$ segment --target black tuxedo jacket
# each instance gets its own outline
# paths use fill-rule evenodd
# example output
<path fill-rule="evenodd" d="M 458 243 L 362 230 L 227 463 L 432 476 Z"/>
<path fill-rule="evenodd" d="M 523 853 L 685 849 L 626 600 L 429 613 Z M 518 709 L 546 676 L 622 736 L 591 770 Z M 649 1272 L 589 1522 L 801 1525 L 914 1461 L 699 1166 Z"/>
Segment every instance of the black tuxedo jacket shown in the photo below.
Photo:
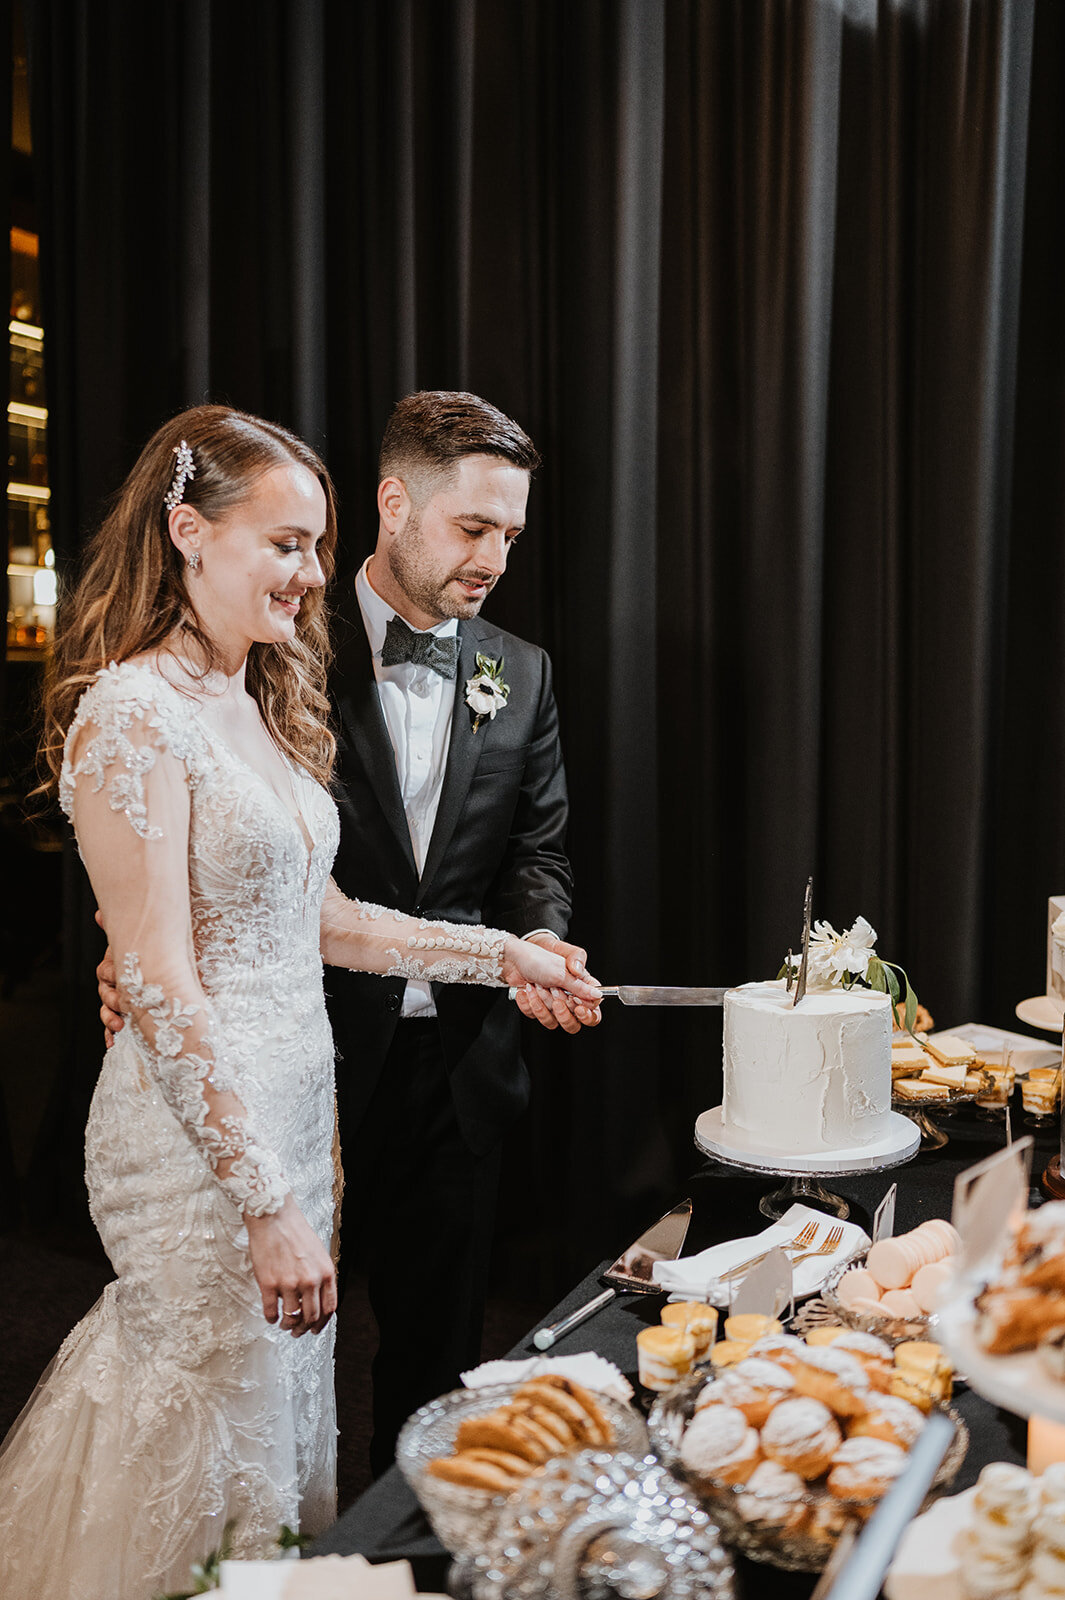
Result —
<path fill-rule="evenodd" d="M 501 927 L 519 936 L 542 926 L 564 936 L 571 910 L 571 877 L 564 847 L 568 808 L 549 658 L 542 650 L 477 618 L 459 623 L 460 649 L 450 741 L 438 812 L 421 879 L 416 870 L 391 744 L 380 704 L 370 651 L 352 584 L 349 614 L 339 620 L 332 684 L 339 747 L 336 792 L 342 827 L 333 877 L 345 895 L 432 918 Z M 433 985 L 442 1044 L 461 1134 L 474 1153 L 490 1150 L 528 1101 L 528 1078 L 519 1051 L 519 1011 L 502 990 L 469 985 Z M 404 981 L 327 967 L 326 990 L 338 1053 L 338 1089 L 343 1137 L 351 1142 L 370 1099 L 399 1019 Z M 474 732 L 464 690 L 478 652 L 504 660 L 504 678 L 510 688 L 509 704 Z"/>

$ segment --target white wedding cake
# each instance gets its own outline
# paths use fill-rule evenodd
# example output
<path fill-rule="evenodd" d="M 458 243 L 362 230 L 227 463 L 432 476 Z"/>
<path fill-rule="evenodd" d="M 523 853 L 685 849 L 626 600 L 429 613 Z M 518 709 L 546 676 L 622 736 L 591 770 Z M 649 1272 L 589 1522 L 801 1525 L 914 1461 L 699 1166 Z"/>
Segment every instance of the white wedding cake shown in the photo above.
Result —
<path fill-rule="evenodd" d="M 811 1156 L 819 1152 L 857 1150 L 887 1136 L 891 1128 L 891 1005 L 888 994 L 862 987 L 809 990 L 796 1008 L 783 980 L 749 984 L 727 992 L 724 1003 L 724 1089 L 722 1113 L 724 1133 L 742 1144 L 786 1155 Z"/>

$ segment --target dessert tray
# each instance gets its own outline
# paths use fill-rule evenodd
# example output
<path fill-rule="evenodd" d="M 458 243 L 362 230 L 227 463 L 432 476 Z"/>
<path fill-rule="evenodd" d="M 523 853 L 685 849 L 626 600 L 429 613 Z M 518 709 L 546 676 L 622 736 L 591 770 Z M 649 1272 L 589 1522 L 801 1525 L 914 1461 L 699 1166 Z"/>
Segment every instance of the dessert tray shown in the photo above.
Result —
<path fill-rule="evenodd" d="M 959 1291 L 937 1313 L 937 1337 L 958 1370 L 964 1371 L 971 1387 L 991 1401 L 1021 1416 L 1037 1415 L 1058 1423 L 1065 1423 L 1065 1384 L 1048 1373 L 1035 1349 L 1006 1354 L 990 1354 L 982 1346 L 975 1331 L 979 1314 L 974 1303 L 977 1286 L 971 1283 Z"/>
<path fill-rule="evenodd" d="M 922 1147 L 929 1149 L 941 1149 L 949 1143 L 948 1135 L 932 1119 L 932 1115 L 948 1114 L 964 1104 L 976 1102 L 977 1096 L 975 1091 L 944 1089 L 941 1096 L 923 1098 L 916 1101 L 903 1099 L 892 1092 L 892 1109 L 909 1119 L 918 1130 Z"/>
<path fill-rule="evenodd" d="M 850 1267 L 864 1262 L 867 1251 L 850 1261 L 841 1263 L 830 1273 L 820 1291 L 819 1299 L 834 1320 L 852 1329 L 879 1337 L 892 1346 L 910 1340 L 933 1339 L 940 1343 L 937 1331 L 938 1313 L 914 1318 L 904 1318 L 856 1310 L 844 1304 L 838 1297 L 836 1289 L 842 1276 Z"/>
<path fill-rule="evenodd" d="M 948 1600 L 968 1600 L 961 1578 L 961 1550 L 973 1527 L 974 1487 L 955 1495 L 942 1497 L 910 1523 L 903 1535 L 885 1579 L 884 1593 L 888 1600 Z"/>
<path fill-rule="evenodd" d="M 778 1492 L 754 1492 L 747 1483 L 731 1484 L 690 1472 L 681 1457 L 680 1446 L 685 1429 L 694 1414 L 696 1397 L 716 1368 L 700 1371 L 658 1398 L 652 1407 L 647 1424 L 653 1450 L 668 1470 L 697 1495 L 729 1543 L 753 1559 L 790 1571 L 819 1571 L 825 1566 L 845 1525 L 868 1514 L 869 1503 L 848 1501 L 831 1494 L 820 1480 L 808 1484 L 804 1494 L 784 1497 Z M 969 1439 L 967 1427 L 954 1410 L 937 1406 L 951 1418 L 956 1432 L 933 1483 L 932 1496 L 950 1487 L 964 1459 Z"/>
<path fill-rule="evenodd" d="M 423 1509 L 440 1542 L 456 1557 L 474 1557 L 494 1525 L 503 1495 L 487 1489 L 466 1487 L 434 1476 L 427 1470 L 430 1461 L 452 1453 L 460 1423 L 467 1418 L 484 1416 L 512 1400 L 518 1385 L 512 1383 L 451 1391 L 422 1407 L 405 1422 L 397 1443 L 396 1462 Z M 613 1431 L 609 1449 L 641 1458 L 646 1451 L 647 1433 L 643 1419 L 633 1407 L 597 1391 L 594 1398 Z"/>

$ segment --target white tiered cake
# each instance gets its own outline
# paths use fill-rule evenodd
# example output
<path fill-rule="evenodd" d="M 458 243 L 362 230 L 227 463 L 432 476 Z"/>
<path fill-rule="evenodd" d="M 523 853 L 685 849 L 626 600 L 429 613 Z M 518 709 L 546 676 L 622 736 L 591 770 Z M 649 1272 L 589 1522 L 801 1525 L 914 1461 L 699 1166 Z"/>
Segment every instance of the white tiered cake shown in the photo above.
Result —
<path fill-rule="evenodd" d="M 891 1128 L 891 1004 L 887 994 L 859 987 L 808 992 L 797 1008 L 782 981 L 747 984 L 726 994 L 724 1006 L 724 1092 L 722 1112 L 724 1136 L 746 1146 L 756 1145 L 782 1155 L 816 1156 L 820 1151 L 860 1151 L 889 1135 Z"/>

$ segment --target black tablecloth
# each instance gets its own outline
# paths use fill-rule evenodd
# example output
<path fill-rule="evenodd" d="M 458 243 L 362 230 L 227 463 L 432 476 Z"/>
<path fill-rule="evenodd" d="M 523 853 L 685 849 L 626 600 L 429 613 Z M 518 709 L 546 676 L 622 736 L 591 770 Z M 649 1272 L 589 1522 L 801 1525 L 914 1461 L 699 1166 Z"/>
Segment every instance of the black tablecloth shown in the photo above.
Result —
<path fill-rule="evenodd" d="M 902 1233 L 929 1217 L 950 1216 L 956 1175 L 1003 1145 L 1003 1122 L 986 1122 L 967 1106 L 941 1121 L 951 1138 L 944 1150 L 920 1152 L 910 1163 L 891 1172 L 825 1179 L 826 1187 L 849 1201 L 852 1219 L 870 1229 L 873 1212 L 892 1181 L 898 1181 L 895 1232 Z M 313 1554 L 359 1552 L 376 1561 L 409 1559 L 420 1589 L 444 1590 L 448 1561 L 396 1467 L 369 1489 L 313 1547 Z M 767 1222 L 757 1209 L 759 1198 L 780 1183 L 707 1162 L 694 1172 L 681 1192 L 693 1198 L 693 1215 L 683 1254 L 693 1254 L 712 1244 L 760 1230 Z M 662 1301 L 652 1296 L 619 1298 L 551 1349 L 556 1355 L 592 1349 L 614 1362 L 631 1380 L 639 1396 L 635 1335 L 642 1326 L 657 1321 Z M 973 1483 L 983 1465 L 992 1460 L 1025 1461 L 1026 1423 L 962 1387 L 954 1403 L 971 1431 L 970 1449 L 955 1486 L 959 1490 Z M 807 1600 L 816 1580 L 811 1575 L 786 1573 L 742 1559 L 737 1560 L 738 1587 L 743 1600 Z M 610 1260 L 601 1262 L 564 1300 L 545 1314 L 543 1324 L 556 1322 L 600 1291 L 599 1276 Z M 1056 1145 L 1048 1133 L 1038 1131 L 1032 1173 L 1034 1185 Z M 509 1354 L 515 1359 L 536 1354 L 530 1335 Z M 1031 1131 L 1022 1124 L 1018 1095 L 1014 1104 L 1015 1136 Z M 608 1241 L 620 1251 L 629 1240 Z"/>

